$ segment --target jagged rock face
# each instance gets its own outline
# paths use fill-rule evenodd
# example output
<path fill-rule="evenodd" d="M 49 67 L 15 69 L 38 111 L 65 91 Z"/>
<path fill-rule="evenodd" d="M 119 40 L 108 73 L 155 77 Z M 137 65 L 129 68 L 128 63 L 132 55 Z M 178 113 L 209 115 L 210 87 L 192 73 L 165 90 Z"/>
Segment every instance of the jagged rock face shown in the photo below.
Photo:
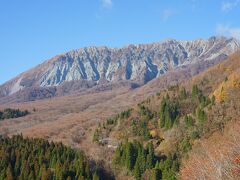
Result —
<path fill-rule="evenodd" d="M 223 37 L 212 37 L 207 40 L 186 41 L 168 40 L 158 43 L 136 45 L 132 45 L 122 48 L 92 47 L 71 51 L 65 54 L 59 55 L 28 71 L 22 74 L 1 86 L 0 87 L 0 95 L 3 96 L 11 94 L 28 87 L 40 87 L 57 86 L 65 82 L 81 80 L 100 83 L 113 82 L 117 82 L 123 80 L 128 80 L 140 83 L 145 83 L 170 71 L 183 66 L 201 61 L 208 61 L 225 58 L 237 50 L 240 46 L 239 42 L 232 38 L 228 39 Z"/>

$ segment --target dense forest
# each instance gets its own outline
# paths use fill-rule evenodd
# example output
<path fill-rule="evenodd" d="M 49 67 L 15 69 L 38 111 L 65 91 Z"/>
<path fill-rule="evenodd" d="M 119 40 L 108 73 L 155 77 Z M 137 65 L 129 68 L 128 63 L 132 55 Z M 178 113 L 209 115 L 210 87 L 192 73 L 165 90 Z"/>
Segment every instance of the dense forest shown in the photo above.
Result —
<path fill-rule="evenodd" d="M 144 172 L 148 169 L 150 170 L 150 177 L 152 180 L 165 179 L 175 179 L 176 172 L 178 171 L 179 167 L 179 163 L 176 155 L 171 155 L 159 157 L 155 156 L 154 152 L 154 148 L 152 143 L 148 143 L 144 149 L 144 145 L 137 141 L 132 141 L 134 142 L 125 142 L 124 144 L 120 144 L 116 150 L 115 155 L 113 160 L 113 164 L 118 166 L 127 168 L 131 173 L 137 180 L 141 178 Z"/>
<path fill-rule="evenodd" d="M 0 179 L 14 180 L 15 179 L 24 180 L 28 179 L 51 180 L 55 179 L 60 180 L 69 180 L 74 179 L 79 180 L 88 179 L 92 179 L 96 180 L 99 179 L 97 170 L 93 170 L 90 166 L 90 164 L 87 159 L 81 151 L 75 150 L 65 146 L 61 143 L 57 143 L 49 142 L 45 140 L 41 139 L 25 139 L 20 135 L 9 138 L 4 138 L 0 137 Z"/>
<path fill-rule="evenodd" d="M 6 108 L 8 109 L 4 109 L 3 111 L 0 111 L 0 120 L 8 119 L 12 118 L 16 118 L 28 115 L 29 113 L 30 112 L 26 110 L 22 111 L 18 109 L 16 109 Z"/>

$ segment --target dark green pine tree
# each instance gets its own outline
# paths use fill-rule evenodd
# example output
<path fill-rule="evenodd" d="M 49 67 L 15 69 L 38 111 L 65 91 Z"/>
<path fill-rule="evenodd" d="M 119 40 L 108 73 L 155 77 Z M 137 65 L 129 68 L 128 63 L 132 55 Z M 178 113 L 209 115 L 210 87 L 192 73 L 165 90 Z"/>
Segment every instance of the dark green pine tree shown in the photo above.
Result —
<path fill-rule="evenodd" d="M 126 162 L 125 160 L 126 164 L 126 167 L 130 170 L 132 170 L 134 166 L 135 162 L 135 157 L 136 159 L 134 152 L 134 148 L 132 143 L 128 142 L 126 146 L 126 151 L 125 149 L 126 155 Z"/>
<path fill-rule="evenodd" d="M 88 163 L 85 167 L 86 167 L 85 170 L 86 176 L 89 180 L 91 177 L 90 167 Z"/>
<path fill-rule="evenodd" d="M 154 148 L 152 142 L 148 144 L 148 152 L 146 162 L 147 168 L 149 169 L 153 168 L 154 164 Z"/>
<path fill-rule="evenodd" d="M 138 161 L 136 161 L 134 168 L 134 177 L 138 180 L 140 180 L 141 179 L 141 175 L 140 162 Z"/>
<path fill-rule="evenodd" d="M 172 126 L 172 120 L 169 112 L 167 108 L 165 114 L 165 127 L 166 129 L 170 129 Z"/>
<path fill-rule="evenodd" d="M 160 122 L 160 126 L 162 129 L 165 125 L 165 110 L 167 103 L 166 105 L 166 101 L 164 97 L 163 98 L 161 102 L 159 114 Z"/>
<path fill-rule="evenodd" d="M 194 98 L 198 96 L 199 92 L 198 86 L 197 85 L 193 85 L 192 92 L 192 97 Z"/>
<path fill-rule="evenodd" d="M 162 179 L 161 174 L 161 170 L 156 168 L 155 167 L 152 171 L 152 173 L 150 179 L 151 180 L 158 180 Z"/>
<path fill-rule="evenodd" d="M 191 116 L 185 115 L 184 120 L 186 129 L 187 128 L 189 128 L 193 126 L 193 118 Z"/>
<path fill-rule="evenodd" d="M 207 116 L 204 110 L 200 108 L 198 108 L 197 111 L 197 116 L 201 125 L 203 125 L 205 122 L 207 118 Z"/>

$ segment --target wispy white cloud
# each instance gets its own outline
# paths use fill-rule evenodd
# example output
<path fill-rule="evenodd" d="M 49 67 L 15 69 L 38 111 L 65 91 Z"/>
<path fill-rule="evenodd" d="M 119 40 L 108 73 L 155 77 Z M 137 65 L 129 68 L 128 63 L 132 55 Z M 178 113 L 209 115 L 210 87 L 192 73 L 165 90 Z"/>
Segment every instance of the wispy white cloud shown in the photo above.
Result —
<path fill-rule="evenodd" d="M 237 7 L 240 1 L 240 0 L 233 0 L 231 1 L 223 1 L 222 3 L 221 10 L 225 12 L 226 12 L 230 11 L 236 7 Z"/>
<path fill-rule="evenodd" d="M 102 8 L 103 8 L 107 9 L 112 8 L 113 4 L 112 0 L 100 0 Z"/>
<path fill-rule="evenodd" d="M 174 15 L 174 11 L 170 9 L 164 9 L 162 15 L 162 19 L 163 21 L 167 21 L 170 17 Z"/>
<path fill-rule="evenodd" d="M 100 4 L 99 3 L 99 8 L 95 15 L 96 19 L 101 19 L 107 14 L 105 13 L 109 13 L 107 12 L 112 9 L 113 4 L 113 0 L 99 0 Z"/>
<path fill-rule="evenodd" d="M 218 26 L 217 24 L 216 31 L 216 32 L 218 35 L 229 36 L 239 39 L 240 39 L 240 28 L 233 28 L 227 25 L 219 24 Z"/>

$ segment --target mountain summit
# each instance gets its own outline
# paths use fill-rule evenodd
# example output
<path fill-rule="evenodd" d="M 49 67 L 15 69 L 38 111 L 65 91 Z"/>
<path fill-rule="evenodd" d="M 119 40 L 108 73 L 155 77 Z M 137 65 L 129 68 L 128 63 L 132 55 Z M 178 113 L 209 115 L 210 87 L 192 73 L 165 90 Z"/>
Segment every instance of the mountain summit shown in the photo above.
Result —
<path fill-rule="evenodd" d="M 202 39 L 190 41 L 164 40 L 166 41 L 156 43 L 135 45 L 129 45 L 122 48 L 92 47 L 77 49 L 54 57 L 30 70 L 23 73 L 11 80 L 0 86 L 0 96 L 10 95 L 24 89 L 34 87 L 42 87 L 59 86 L 65 82 L 76 81 L 83 81 L 92 82 L 96 84 L 108 83 L 109 82 L 130 81 L 136 83 L 143 84 L 155 78 L 163 75 L 170 71 L 192 64 L 199 62 L 220 61 L 226 58 L 240 47 L 240 43 L 235 38 L 216 37 L 212 37 L 207 40 L 202 40 Z"/>

